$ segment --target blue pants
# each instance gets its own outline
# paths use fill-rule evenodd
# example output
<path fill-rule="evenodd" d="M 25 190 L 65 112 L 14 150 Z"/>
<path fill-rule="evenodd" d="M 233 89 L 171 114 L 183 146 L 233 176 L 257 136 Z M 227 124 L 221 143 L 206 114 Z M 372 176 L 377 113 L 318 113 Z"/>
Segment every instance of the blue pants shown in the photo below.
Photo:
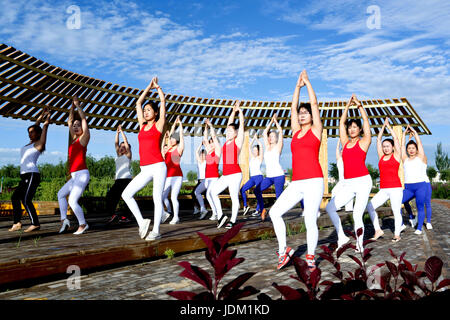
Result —
<path fill-rule="evenodd" d="M 273 185 L 275 185 L 275 191 L 277 200 L 278 198 L 281 194 L 283 192 L 285 180 L 285 176 L 283 175 L 284 176 L 272 177 L 267 177 L 262 181 L 260 185 L 256 187 L 254 192 L 256 196 L 258 203 L 258 208 L 261 212 L 264 208 L 264 201 L 262 196 L 262 192 Z"/>
<path fill-rule="evenodd" d="M 418 221 L 417 230 L 421 230 L 424 222 L 425 216 L 425 212 L 424 208 L 426 196 L 428 191 L 428 187 L 426 182 L 421 182 L 419 183 L 413 183 L 405 184 L 405 188 L 403 191 L 403 196 L 402 203 L 408 202 L 414 198 L 416 199 L 416 204 L 418 212 Z"/>
<path fill-rule="evenodd" d="M 432 214 L 431 204 L 432 190 L 431 183 L 426 183 L 427 185 L 427 191 L 425 199 L 426 212 L 427 222 L 430 223 Z M 414 215 L 413 215 L 411 207 L 409 203 L 410 202 L 405 202 L 404 205 L 406 210 L 409 215 L 410 220 L 411 219 L 414 219 Z"/>
<path fill-rule="evenodd" d="M 263 175 L 258 175 L 254 176 L 251 176 L 250 178 L 244 185 L 241 189 L 240 192 L 243 199 L 243 204 L 245 208 L 247 205 L 247 198 L 246 191 L 247 191 L 254 186 L 258 187 L 263 180 Z M 258 206 L 257 209 L 258 211 Z"/>

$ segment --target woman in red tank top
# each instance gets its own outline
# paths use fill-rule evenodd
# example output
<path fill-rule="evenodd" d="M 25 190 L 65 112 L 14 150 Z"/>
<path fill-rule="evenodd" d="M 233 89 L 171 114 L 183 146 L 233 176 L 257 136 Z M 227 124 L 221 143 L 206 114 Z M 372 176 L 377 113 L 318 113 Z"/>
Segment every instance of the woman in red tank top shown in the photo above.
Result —
<path fill-rule="evenodd" d="M 168 198 L 169 196 L 169 192 L 171 192 L 171 201 L 173 206 L 173 217 L 169 224 L 179 224 L 179 203 L 177 198 L 181 188 L 183 175 L 180 165 L 181 157 L 183 155 L 184 147 L 183 127 L 179 116 L 178 116 L 167 136 L 167 148 L 163 148 L 163 155 L 167 169 L 167 175 L 164 188 L 163 196 L 163 200 L 168 212 L 164 211 L 161 223 L 165 222 L 170 215 L 169 212 L 172 212 L 172 209 Z M 178 123 L 179 127 L 179 132 L 174 132 Z M 166 141 L 163 141 L 164 146 Z"/>
<path fill-rule="evenodd" d="M 286 245 L 286 227 L 282 216 L 302 200 L 304 200 L 304 207 L 303 214 L 307 230 L 307 249 L 306 260 L 311 271 L 315 270 L 315 251 L 318 239 L 317 219 L 324 188 L 323 173 L 319 161 L 319 152 L 323 128 L 316 96 L 305 69 L 299 76 L 293 96 L 291 107 L 291 129 L 293 134 L 291 144 L 293 174 L 291 183 L 283 192 L 272 207 L 269 213 L 273 224 L 279 247 L 278 254 L 278 269 L 282 268 L 289 262 L 294 250 Z M 310 103 L 299 103 L 300 90 L 305 85 L 307 89 Z"/>
<path fill-rule="evenodd" d="M 242 173 L 239 164 L 239 156 L 244 140 L 244 114 L 240 107 L 240 101 L 236 101 L 228 121 L 226 132 L 226 141 L 222 148 L 222 160 L 223 166 L 222 171 L 223 175 L 215 182 L 212 191 L 211 191 L 215 208 L 217 213 L 218 223 L 218 228 L 222 227 L 229 218 L 230 221 L 225 225 L 228 229 L 232 228 L 236 221 L 239 208 L 239 192 L 242 179 Z M 228 187 L 232 203 L 232 213 L 231 218 L 223 214 L 220 200 L 218 195 Z M 239 111 L 239 127 L 235 123 L 234 125 L 235 113 Z"/>
<path fill-rule="evenodd" d="M 377 214 L 375 210 L 389 199 L 394 216 L 395 222 L 395 228 L 393 242 L 398 242 L 400 239 L 400 234 L 402 230 L 402 221 L 401 208 L 403 193 L 403 189 L 399 174 L 399 169 L 401 161 L 401 148 L 399 140 L 394 131 L 389 124 L 389 119 L 386 117 L 384 124 L 377 137 L 377 151 L 379 159 L 380 185 L 380 191 L 372 198 L 367 207 L 369 213 L 375 230 L 375 234 L 372 240 L 376 240 L 385 233 L 380 228 Z M 382 136 L 386 127 L 392 136 L 392 139 L 386 139 L 382 142 Z"/>
<path fill-rule="evenodd" d="M 163 209 L 162 196 L 166 178 L 167 168 L 161 153 L 161 137 L 165 122 L 165 117 L 166 113 L 164 93 L 158 83 L 158 78 L 155 77 L 141 94 L 136 104 L 136 109 L 140 130 L 138 135 L 140 164 L 140 172 L 127 186 L 123 192 L 122 197 L 133 214 L 139 226 L 139 234 L 141 238 L 150 241 L 160 238 L 160 234 L 159 230 Z M 133 198 L 136 193 L 147 185 L 153 179 L 154 224 L 153 230 L 149 233 L 151 220 L 143 218 L 135 199 Z M 156 100 L 152 100 L 145 104 L 144 103 L 149 91 L 153 89 L 157 90 L 160 102 L 158 107 Z"/>
<path fill-rule="evenodd" d="M 368 200 L 372 186 L 372 181 L 365 164 L 366 154 L 370 146 L 371 140 L 371 131 L 368 117 L 361 103 L 353 93 L 347 104 L 340 119 L 339 129 L 340 141 L 343 146 L 342 156 L 344 167 L 344 183 L 342 189 L 338 192 L 334 196 L 327 205 L 326 210 L 336 229 L 338 236 L 338 247 L 340 247 L 350 240 L 343 232 L 342 225 L 337 210 L 355 198 L 355 203 L 353 209 L 353 215 L 355 234 L 357 234 L 357 230 L 361 228 L 363 232 L 361 236 L 357 237 L 357 245 L 355 248 L 357 252 L 363 252 L 363 237 L 364 231 L 363 216 Z M 349 109 L 353 105 L 359 110 L 363 119 L 363 125 L 361 126 L 360 119 L 349 119 L 347 122 L 347 116 Z M 363 135 L 361 139 L 361 132 Z"/>
<path fill-rule="evenodd" d="M 212 188 L 214 184 L 219 178 L 219 164 L 221 153 L 221 146 L 216 136 L 214 128 L 210 121 L 206 118 L 204 132 L 203 143 L 205 147 L 206 153 L 205 181 L 206 192 L 206 196 L 207 200 L 211 207 L 212 213 L 210 220 L 214 221 L 217 220 L 217 213 L 212 195 Z M 208 127 L 209 127 L 211 136 L 212 137 L 208 138 Z M 203 212 L 199 219 L 202 219 L 206 216 Z"/>
<path fill-rule="evenodd" d="M 79 228 L 74 234 L 78 235 L 84 233 L 89 227 L 85 220 L 83 210 L 78 202 L 84 191 L 90 179 L 89 172 L 86 165 L 86 156 L 87 148 L 90 138 L 90 134 L 85 115 L 79 102 L 78 97 L 74 96 L 69 115 L 68 124 L 71 140 L 68 150 L 69 158 L 69 171 L 72 178 L 58 191 L 58 199 L 60 210 L 62 224 L 59 233 L 63 232 L 70 227 L 70 223 L 67 217 L 67 211 L 69 204 L 76 216 L 79 224 Z M 69 196 L 68 202 L 65 197 Z M 77 111 L 75 114 L 75 107 Z"/>

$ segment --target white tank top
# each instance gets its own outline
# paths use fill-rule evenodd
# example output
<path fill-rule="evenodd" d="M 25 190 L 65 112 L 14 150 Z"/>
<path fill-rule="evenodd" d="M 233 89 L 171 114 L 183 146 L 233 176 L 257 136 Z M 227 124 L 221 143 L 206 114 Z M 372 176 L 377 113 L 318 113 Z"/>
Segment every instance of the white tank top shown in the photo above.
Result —
<path fill-rule="evenodd" d="M 403 165 L 404 169 L 405 183 L 416 183 L 425 182 L 427 179 L 426 173 L 426 169 L 427 165 L 418 157 L 415 157 L 412 161 L 408 158 L 405 160 Z"/>
<path fill-rule="evenodd" d="M 21 174 L 34 172 L 39 174 L 39 171 L 36 164 L 38 159 L 41 154 L 34 146 L 34 143 L 32 143 L 23 147 L 22 146 L 21 153 L 20 172 Z"/>
<path fill-rule="evenodd" d="M 339 177 L 339 181 L 343 181 L 344 179 L 344 166 L 343 162 L 342 157 L 337 160 L 337 166 Z"/>
<path fill-rule="evenodd" d="M 270 151 L 265 150 L 264 158 L 266 170 L 266 177 L 276 177 L 284 175 L 284 172 L 279 162 L 280 154 L 276 148 L 274 148 Z"/>
<path fill-rule="evenodd" d="M 115 179 L 132 179 L 132 176 L 130 170 L 130 166 L 131 160 L 125 155 L 121 155 L 123 156 L 120 156 L 115 159 L 116 169 Z"/>
<path fill-rule="evenodd" d="M 250 176 L 253 176 L 262 175 L 261 169 L 261 165 L 262 163 L 259 158 L 255 157 L 252 157 L 249 163 Z"/>
<path fill-rule="evenodd" d="M 198 179 L 200 180 L 204 180 L 205 178 L 206 163 L 206 159 L 205 161 L 197 163 L 198 175 Z"/>
<path fill-rule="evenodd" d="M 430 181 L 426 171 L 427 169 L 427 164 L 423 163 L 423 174 L 425 181 L 425 182 L 430 183 Z"/>

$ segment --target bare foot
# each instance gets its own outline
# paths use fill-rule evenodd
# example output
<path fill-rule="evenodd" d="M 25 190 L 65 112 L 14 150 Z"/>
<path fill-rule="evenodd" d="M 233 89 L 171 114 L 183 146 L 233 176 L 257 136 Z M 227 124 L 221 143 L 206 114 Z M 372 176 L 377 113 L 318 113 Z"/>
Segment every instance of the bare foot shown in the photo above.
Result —
<path fill-rule="evenodd" d="M 9 229 L 10 232 L 15 231 L 16 231 L 20 230 L 22 226 L 20 222 L 16 224 L 12 224 L 14 225 Z"/>
<path fill-rule="evenodd" d="M 394 236 L 392 240 L 392 242 L 397 242 L 401 240 L 400 236 Z"/>
<path fill-rule="evenodd" d="M 376 240 L 380 237 L 384 235 L 384 232 L 380 229 L 381 230 L 376 230 L 375 233 L 374 237 L 370 239 L 372 240 Z"/>
<path fill-rule="evenodd" d="M 27 228 L 24 232 L 26 233 L 31 232 L 35 230 L 39 230 L 40 228 L 40 226 L 31 225 L 31 226 Z"/>

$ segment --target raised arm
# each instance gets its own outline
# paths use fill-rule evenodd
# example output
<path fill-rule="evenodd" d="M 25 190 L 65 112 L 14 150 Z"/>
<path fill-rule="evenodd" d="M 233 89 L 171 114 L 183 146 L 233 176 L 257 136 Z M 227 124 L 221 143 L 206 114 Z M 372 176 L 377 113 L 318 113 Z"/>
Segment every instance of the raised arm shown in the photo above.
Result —
<path fill-rule="evenodd" d="M 181 121 L 179 120 L 178 119 L 179 127 L 179 138 L 180 140 L 178 146 L 178 153 L 179 153 L 181 157 L 184 151 L 184 145 L 185 147 L 184 140 L 184 133 Z"/>
<path fill-rule="evenodd" d="M 123 130 L 122 129 L 121 125 L 119 125 L 121 136 L 122 134 L 122 140 L 123 138 L 124 145 L 127 151 L 126 155 L 131 161 L 132 156 L 132 152 L 126 136 Z"/>
<path fill-rule="evenodd" d="M 136 103 L 136 111 L 140 128 L 141 131 L 145 121 L 143 113 L 142 105 L 144 104 L 145 100 L 149 92 L 154 86 L 154 77 L 152 80 L 146 88 L 142 93 Z"/>
<path fill-rule="evenodd" d="M 80 105 L 78 98 L 75 96 L 73 99 L 74 103 L 76 107 L 81 120 L 81 124 L 83 132 L 83 133 L 80 138 L 80 144 L 83 146 L 87 146 L 89 142 L 90 138 L 90 133 L 86 118 L 81 106 Z"/>
<path fill-rule="evenodd" d="M 120 125 L 119 125 L 116 131 L 115 140 L 115 145 L 116 155 L 119 156 L 120 156 L 119 153 L 119 139 Z"/>
<path fill-rule="evenodd" d="M 211 122 L 207 119 L 206 118 L 206 123 L 210 128 L 211 136 L 213 140 L 215 148 L 215 155 L 219 157 L 221 156 L 221 146 L 219 142 L 215 133 L 215 132 L 214 128 Z"/>
<path fill-rule="evenodd" d="M 199 154 L 200 152 L 201 147 L 203 143 L 200 143 L 198 147 L 196 148 L 195 153 L 197 163 L 200 163 L 201 159 Z"/>
<path fill-rule="evenodd" d="M 382 158 L 384 153 L 382 147 L 382 138 L 385 128 L 388 123 L 388 117 L 386 117 L 385 121 L 377 137 L 377 150 L 378 158 L 380 159 Z"/>
<path fill-rule="evenodd" d="M 282 129 L 277 120 L 277 114 L 275 114 L 274 122 L 278 132 L 278 139 L 277 144 L 278 152 L 281 154 L 283 146 L 283 133 Z"/>
<path fill-rule="evenodd" d="M 316 95 L 313 89 L 307 74 L 306 70 L 303 70 L 302 74 L 301 74 L 303 81 L 307 87 L 310 105 L 311 105 L 312 118 L 313 122 L 312 128 L 313 132 L 320 141 L 322 136 L 323 125 L 320 117 L 320 113 L 319 109 Z"/>
<path fill-rule="evenodd" d="M 360 112 L 363 119 L 363 130 L 364 132 L 363 137 L 361 140 L 361 144 L 360 144 L 362 149 L 367 152 L 370 146 L 371 142 L 371 133 L 369 119 L 365 110 L 360 101 L 359 101 L 355 95 L 354 96 L 354 100 Z"/>
<path fill-rule="evenodd" d="M 245 118 L 242 109 L 238 106 L 240 105 L 240 101 L 236 101 L 237 109 L 237 110 L 239 113 L 239 125 L 238 132 L 236 140 L 236 144 L 240 151 L 242 149 L 243 143 L 244 142 Z"/>
<path fill-rule="evenodd" d="M 254 158 L 252 151 L 252 148 L 253 144 L 257 139 L 257 135 L 255 132 L 255 134 L 249 143 L 249 158 Z"/>
<path fill-rule="evenodd" d="M 47 115 L 45 114 L 49 112 L 48 111 L 46 107 L 42 109 L 42 111 L 38 118 L 36 120 L 35 125 L 40 125 L 40 122 L 41 124 L 43 118 L 45 118 L 43 117 Z"/>
<path fill-rule="evenodd" d="M 401 141 L 401 157 L 403 162 L 407 159 L 406 144 L 406 135 L 409 130 L 409 124 L 407 127 L 404 132 L 403 130 Z"/>
<path fill-rule="evenodd" d="M 44 115 L 44 112 L 42 115 L 44 119 L 45 116 L 45 121 L 43 126 L 41 136 L 39 141 L 34 145 L 36 149 L 40 152 L 44 151 L 45 149 L 46 141 L 47 137 L 48 127 L 50 123 L 50 113 L 47 111 L 46 110 Z"/>
<path fill-rule="evenodd" d="M 268 148 L 269 144 L 268 133 L 274 121 L 275 113 L 274 113 L 271 119 L 271 120 L 264 130 L 262 136 L 263 134 L 263 139 L 265 146 L 266 150 Z"/>
<path fill-rule="evenodd" d="M 298 78 L 298 79 L 294 92 L 291 104 L 291 128 L 293 136 L 297 131 L 301 130 L 301 128 L 298 117 L 298 106 L 300 91 L 301 87 L 305 86 L 305 84 L 303 80 L 302 73 L 301 73 Z"/>
<path fill-rule="evenodd" d="M 256 143 L 258 144 L 259 148 L 259 157 L 258 157 L 261 162 L 263 161 L 264 154 L 263 147 L 261 143 L 257 137 L 256 138 Z M 256 137 L 256 134 L 255 135 Z"/>
<path fill-rule="evenodd" d="M 160 100 L 159 117 L 159 119 L 156 124 L 156 129 L 157 127 L 158 131 L 162 132 L 164 128 L 166 115 L 166 108 L 165 95 L 161 88 L 158 84 L 158 79 L 156 76 L 154 79 L 154 87 L 157 89 Z"/>
<path fill-rule="evenodd" d="M 346 124 L 348 113 L 349 107 L 356 102 L 353 101 L 353 94 L 347 103 L 345 108 L 341 116 L 339 123 L 339 132 L 340 142 L 344 148 L 349 139 L 348 136 L 346 128 Z"/>

